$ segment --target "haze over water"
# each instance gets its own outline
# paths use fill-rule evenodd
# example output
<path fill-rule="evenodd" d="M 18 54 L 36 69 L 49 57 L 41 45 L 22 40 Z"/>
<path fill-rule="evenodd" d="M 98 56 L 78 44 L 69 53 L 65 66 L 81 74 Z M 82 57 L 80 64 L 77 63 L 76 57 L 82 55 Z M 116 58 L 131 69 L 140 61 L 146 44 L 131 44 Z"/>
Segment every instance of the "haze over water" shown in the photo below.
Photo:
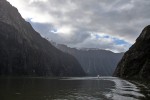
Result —
<path fill-rule="evenodd" d="M 93 77 L 86 77 L 78 78 L 80 77 L 75 77 L 73 78 L 1 78 L 0 81 L 0 100 L 144 100 L 149 99 L 148 95 L 148 91 L 141 92 L 140 88 L 133 84 L 125 80 L 119 79 L 120 78 L 108 77 L 99 77 L 101 78 Z"/>

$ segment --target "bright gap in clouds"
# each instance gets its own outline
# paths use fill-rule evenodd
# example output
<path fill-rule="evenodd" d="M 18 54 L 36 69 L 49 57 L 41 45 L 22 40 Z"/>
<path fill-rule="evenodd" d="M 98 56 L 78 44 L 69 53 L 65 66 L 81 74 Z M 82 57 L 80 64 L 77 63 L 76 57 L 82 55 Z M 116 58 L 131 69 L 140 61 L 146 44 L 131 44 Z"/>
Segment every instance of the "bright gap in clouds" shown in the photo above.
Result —
<path fill-rule="evenodd" d="M 71 47 L 84 48 L 97 48 L 109 50 L 116 52 L 123 52 L 127 50 L 133 44 L 143 28 L 150 23 L 149 15 L 150 17 L 150 1 L 146 0 L 7 0 L 14 6 L 18 8 L 19 11 L 24 18 L 31 23 L 35 30 L 39 32 L 43 36 L 58 43 L 62 43 L 67 45 Z"/>

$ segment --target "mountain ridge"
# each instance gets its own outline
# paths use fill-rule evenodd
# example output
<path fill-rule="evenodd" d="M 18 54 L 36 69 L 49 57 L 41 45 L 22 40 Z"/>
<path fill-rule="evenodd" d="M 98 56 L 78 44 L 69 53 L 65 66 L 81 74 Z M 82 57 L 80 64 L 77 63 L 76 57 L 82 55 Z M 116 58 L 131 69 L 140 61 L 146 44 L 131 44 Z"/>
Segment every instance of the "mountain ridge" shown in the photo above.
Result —
<path fill-rule="evenodd" d="M 0 0 L 0 38 L 1 36 L 0 45 L 0 56 L 1 54 L 0 58 L 0 75 L 27 75 L 31 76 L 35 75 L 36 76 L 83 76 L 86 74 L 85 73 L 76 59 L 71 55 L 64 53 L 53 46 L 45 39 L 40 36 L 40 34 L 35 31 L 32 27 L 30 23 L 25 21 L 21 16 L 16 8 L 10 5 L 10 3 L 5 0 Z"/>
<path fill-rule="evenodd" d="M 81 66 L 84 70 L 89 76 L 98 76 L 96 75 L 105 76 L 111 76 L 113 73 L 117 65 L 117 64 L 121 58 L 123 54 L 124 53 L 113 53 L 112 51 L 97 49 L 95 49 L 91 48 L 93 49 L 88 48 L 88 49 L 86 48 L 82 49 L 72 48 L 62 44 L 58 44 L 53 42 L 51 42 L 55 47 L 61 50 L 66 53 L 73 55 L 78 61 L 81 65 Z"/>
<path fill-rule="evenodd" d="M 150 72 L 149 74 L 150 70 L 150 25 L 149 25 L 144 28 L 139 36 L 136 40 L 136 41 L 124 55 L 122 59 L 119 63 L 115 71 L 114 76 L 116 76 L 124 78 L 142 79 L 150 79 Z"/>

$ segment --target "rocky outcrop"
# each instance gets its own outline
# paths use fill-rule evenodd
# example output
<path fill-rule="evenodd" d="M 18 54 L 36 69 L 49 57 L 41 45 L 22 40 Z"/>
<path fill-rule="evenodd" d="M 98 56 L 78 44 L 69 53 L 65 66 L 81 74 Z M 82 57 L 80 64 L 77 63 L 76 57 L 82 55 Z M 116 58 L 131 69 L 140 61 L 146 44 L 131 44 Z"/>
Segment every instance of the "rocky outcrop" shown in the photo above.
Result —
<path fill-rule="evenodd" d="M 141 34 L 137 39 L 135 43 L 136 44 L 133 44 L 129 50 L 125 53 L 122 59 L 119 63 L 114 74 L 114 76 L 116 76 L 124 78 L 146 79 L 150 79 L 150 25 L 145 28 L 144 29 Z"/>
<path fill-rule="evenodd" d="M 85 73 L 78 62 L 74 57 L 59 50 L 50 44 L 47 40 L 43 38 L 34 30 L 30 24 L 24 20 L 18 12 L 18 10 L 12 6 L 5 0 L 0 0 L 0 75 L 18 75 L 39 76 L 81 76 L 85 75 Z"/>
<path fill-rule="evenodd" d="M 96 75 L 105 76 L 112 76 L 112 74 L 113 74 L 118 62 L 119 62 L 123 55 L 123 53 L 114 53 L 110 51 L 97 49 L 91 49 L 93 48 L 87 49 L 88 48 L 80 49 L 72 48 L 68 47 L 65 45 L 53 43 L 51 44 L 55 45 L 58 49 L 62 50 L 62 51 L 72 55 L 76 58 L 81 65 L 85 72 L 90 76 L 98 76 Z"/>

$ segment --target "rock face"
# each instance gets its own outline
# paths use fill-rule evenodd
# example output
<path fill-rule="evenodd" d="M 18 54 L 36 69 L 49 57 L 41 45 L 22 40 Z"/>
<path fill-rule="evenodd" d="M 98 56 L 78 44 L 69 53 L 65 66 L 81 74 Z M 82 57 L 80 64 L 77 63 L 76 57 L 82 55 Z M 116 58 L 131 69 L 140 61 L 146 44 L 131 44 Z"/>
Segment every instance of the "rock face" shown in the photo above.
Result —
<path fill-rule="evenodd" d="M 85 73 L 78 62 L 74 57 L 59 50 L 53 46 L 45 39 L 40 36 L 32 27 L 29 23 L 24 20 L 18 12 L 18 10 L 12 6 L 5 0 L 0 0 L 0 75 L 15 75 L 44 76 L 81 76 L 85 75 Z"/>
<path fill-rule="evenodd" d="M 137 39 L 135 44 L 125 53 L 122 59 L 119 63 L 114 74 L 114 76 L 116 76 L 124 78 L 146 79 L 150 79 L 150 25 L 145 28 L 144 29 L 141 34 Z"/>
<path fill-rule="evenodd" d="M 78 49 L 67 47 L 66 45 L 58 44 L 53 43 L 57 48 L 65 52 L 74 56 L 79 62 L 84 70 L 87 74 L 87 75 L 92 76 L 98 76 L 96 75 L 105 76 L 112 76 L 112 74 L 113 74 L 118 62 L 119 62 L 123 55 L 123 53 L 114 53 L 110 51 L 103 50 L 97 49 Z"/>

